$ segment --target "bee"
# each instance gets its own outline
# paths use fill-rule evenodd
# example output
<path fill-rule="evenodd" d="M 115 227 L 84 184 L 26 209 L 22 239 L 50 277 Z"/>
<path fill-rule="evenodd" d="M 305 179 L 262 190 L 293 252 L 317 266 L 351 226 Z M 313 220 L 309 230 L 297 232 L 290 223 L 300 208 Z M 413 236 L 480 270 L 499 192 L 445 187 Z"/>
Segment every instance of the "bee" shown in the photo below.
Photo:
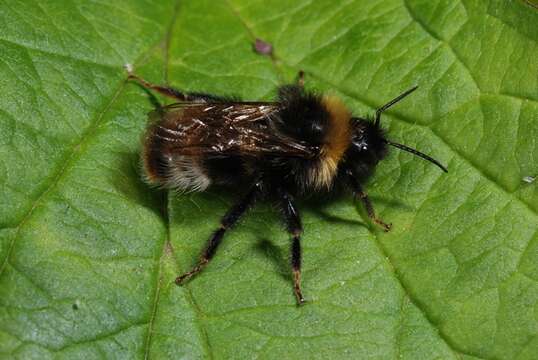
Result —
<path fill-rule="evenodd" d="M 291 271 L 295 297 L 299 305 L 305 301 L 301 289 L 301 237 L 303 229 L 295 198 L 311 194 L 333 192 L 340 188 L 346 188 L 363 204 L 370 219 L 388 232 L 391 226 L 376 216 L 373 205 L 363 187 L 364 182 L 371 176 L 376 166 L 386 155 L 389 146 L 409 152 L 436 165 L 447 173 L 447 168 L 433 158 L 405 145 L 388 140 L 380 122 L 382 113 L 417 89 L 416 85 L 376 110 L 374 118 L 355 117 L 337 97 L 318 94 L 304 89 L 304 73 L 300 71 L 297 83 L 279 87 L 276 102 L 244 101 L 208 94 L 183 92 L 170 87 L 153 84 L 130 72 L 128 77 L 144 87 L 176 100 L 174 104 L 158 108 L 149 114 L 150 121 L 143 140 L 142 160 L 145 177 L 150 184 L 165 188 L 183 191 L 203 191 L 212 185 L 224 185 L 240 191 L 239 199 L 223 216 L 218 227 L 211 235 L 196 265 L 189 271 L 177 277 L 175 281 L 179 286 L 202 271 L 214 256 L 224 236 L 257 201 L 268 200 L 275 202 L 281 211 L 284 222 L 291 238 Z"/>

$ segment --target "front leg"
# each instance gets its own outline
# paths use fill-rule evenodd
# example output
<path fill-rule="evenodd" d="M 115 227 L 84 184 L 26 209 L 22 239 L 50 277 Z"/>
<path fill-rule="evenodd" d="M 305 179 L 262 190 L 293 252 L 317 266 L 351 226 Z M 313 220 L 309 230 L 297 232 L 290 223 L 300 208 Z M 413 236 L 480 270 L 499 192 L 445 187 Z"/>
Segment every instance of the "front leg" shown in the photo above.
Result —
<path fill-rule="evenodd" d="M 202 253 L 199 262 L 189 271 L 177 277 L 175 281 L 177 285 L 180 285 L 201 271 L 209 262 L 213 257 L 217 249 L 221 242 L 224 235 L 227 230 L 234 226 L 241 217 L 255 202 L 261 193 L 262 186 L 261 182 L 256 182 L 242 198 L 234 205 L 228 211 L 222 218 L 220 226 L 212 235 L 208 241 L 206 247 Z"/>
<path fill-rule="evenodd" d="M 352 191 L 355 197 L 359 199 L 363 204 L 367 212 L 369 218 L 374 222 L 383 228 L 385 232 L 390 231 L 392 224 L 388 224 L 376 216 L 373 206 L 366 192 L 362 188 L 362 187 L 355 177 L 351 174 L 348 174 L 348 180 Z"/>
<path fill-rule="evenodd" d="M 292 235 L 291 254 L 291 261 L 294 286 L 294 292 L 297 300 L 297 304 L 300 305 L 305 302 L 301 289 L 301 250 L 300 237 L 303 231 L 300 216 L 291 196 L 287 191 L 281 190 L 279 193 L 280 200 L 280 205 L 288 231 Z"/>

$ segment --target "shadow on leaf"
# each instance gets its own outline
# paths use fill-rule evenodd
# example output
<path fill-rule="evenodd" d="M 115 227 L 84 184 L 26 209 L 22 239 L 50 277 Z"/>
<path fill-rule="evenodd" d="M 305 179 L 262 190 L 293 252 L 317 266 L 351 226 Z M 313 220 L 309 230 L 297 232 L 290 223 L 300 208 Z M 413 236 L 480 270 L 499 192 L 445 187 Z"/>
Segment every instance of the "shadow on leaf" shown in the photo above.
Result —
<path fill-rule="evenodd" d="M 254 246 L 255 251 L 261 254 L 270 260 L 276 272 L 283 278 L 288 281 L 292 280 L 291 279 L 291 266 L 288 260 L 290 255 L 277 246 L 267 239 L 260 239 Z"/>
<path fill-rule="evenodd" d="M 110 180 L 116 190 L 129 199 L 142 206 L 151 210 L 167 221 L 167 193 L 163 190 L 153 188 L 144 182 L 141 175 L 139 155 L 137 152 L 131 153 L 127 152 L 117 153 L 119 160 L 116 164 L 118 170 Z"/>

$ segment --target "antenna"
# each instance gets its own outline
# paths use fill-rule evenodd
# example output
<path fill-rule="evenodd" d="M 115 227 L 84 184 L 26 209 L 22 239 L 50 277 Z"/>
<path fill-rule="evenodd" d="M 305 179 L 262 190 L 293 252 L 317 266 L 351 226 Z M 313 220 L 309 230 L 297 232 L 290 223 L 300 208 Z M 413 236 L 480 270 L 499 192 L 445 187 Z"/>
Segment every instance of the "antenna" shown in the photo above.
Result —
<path fill-rule="evenodd" d="M 418 85 L 417 85 L 406 91 L 387 103 L 380 108 L 376 110 L 375 121 L 375 125 L 378 126 L 380 122 L 380 117 L 382 113 L 395 104 L 413 92 L 418 88 Z"/>
<path fill-rule="evenodd" d="M 420 152 L 417 150 L 401 144 L 389 141 L 390 140 L 385 140 L 386 143 L 390 145 L 415 155 L 436 165 L 446 173 L 448 173 L 448 171 L 446 167 L 441 164 L 441 163 L 429 156 L 425 154 Z M 405 93 L 401 95 L 408 95 Z M 398 97 L 401 98 L 402 96 Z"/>

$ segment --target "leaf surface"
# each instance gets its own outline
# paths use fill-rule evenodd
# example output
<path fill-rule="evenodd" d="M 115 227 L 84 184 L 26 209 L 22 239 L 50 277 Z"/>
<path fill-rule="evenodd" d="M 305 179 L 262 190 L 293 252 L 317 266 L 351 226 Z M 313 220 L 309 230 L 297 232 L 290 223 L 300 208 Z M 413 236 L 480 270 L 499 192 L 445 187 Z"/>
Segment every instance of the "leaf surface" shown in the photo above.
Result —
<path fill-rule="evenodd" d="M 53 3 L 4 1 L 0 7 L 0 186 L 0 358 L 202 358 L 533 359 L 538 351 L 538 187 L 523 180 L 538 176 L 538 11 L 525 1 L 305 1 L 162 1 L 88 2 L 72 0 Z M 150 102 L 144 90 L 126 80 L 123 64 L 132 63 L 137 72 L 153 82 L 172 84 L 183 90 L 238 96 L 248 100 L 273 99 L 277 85 L 292 81 L 299 70 L 305 70 L 307 87 L 340 95 L 353 112 L 363 116 L 416 83 L 420 89 L 386 114 L 383 120 L 390 139 L 415 147 L 449 165 L 448 174 L 409 154 L 393 149 L 366 187 L 379 214 L 394 226 L 387 235 L 371 225 L 348 196 L 328 201 L 305 199 L 300 201 L 304 227 L 303 289 L 308 303 L 300 308 L 295 307 L 288 262 L 289 240 L 271 204 L 260 204 L 228 235 L 206 271 L 182 288 L 173 284 L 174 277 L 193 266 L 207 238 L 235 197 L 235 193 L 216 188 L 201 194 L 167 194 L 148 188 L 140 179 L 138 153 Z M 273 44 L 274 58 L 257 55 L 251 48 L 256 37 Z"/>

